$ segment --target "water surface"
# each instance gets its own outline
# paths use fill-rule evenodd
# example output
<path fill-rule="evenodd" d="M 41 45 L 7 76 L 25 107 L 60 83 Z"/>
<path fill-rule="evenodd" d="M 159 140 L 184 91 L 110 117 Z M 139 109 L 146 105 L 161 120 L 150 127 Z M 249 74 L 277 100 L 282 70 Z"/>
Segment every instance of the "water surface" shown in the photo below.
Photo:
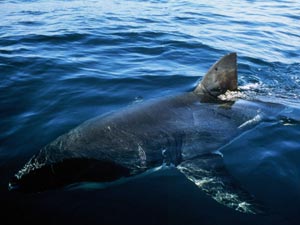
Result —
<path fill-rule="evenodd" d="M 78 1 L 9 0 L 0 2 L 0 172 L 1 224 L 15 224 L 19 221 L 32 223 L 57 224 L 73 223 L 120 224 L 298 224 L 300 201 L 300 126 L 299 121 L 300 99 L 300 34 L 300 5 L 298 1 L 245 0 L 239 1 L 153 0 Z M 35 194 L 24 195 L 7 191 L 7 181 L 35 153 L 43 146 L 70 129 L 90 118 L 150 99 L 192 90 L 207 70 L 219 57 L 230 52 L 238 52 L 239 84 L 245 96 L 283 104 L 289 108 L 288 117 L 278 121 L 267 121 L 233 141 L 223 149 L 225 162 L 230 171 L 244 187 L 260 199 L 271 210 L 267 216 L 244 215 L 222 206 L 210 199 L 172 167 L 103 190 L 58 190 Z"/>

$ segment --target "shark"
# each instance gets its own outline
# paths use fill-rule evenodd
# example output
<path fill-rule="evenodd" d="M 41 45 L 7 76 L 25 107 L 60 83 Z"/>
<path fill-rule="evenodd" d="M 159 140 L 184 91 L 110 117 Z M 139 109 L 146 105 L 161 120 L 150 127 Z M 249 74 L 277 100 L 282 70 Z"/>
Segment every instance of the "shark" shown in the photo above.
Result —
<path fill-rule="evenodd" d="M 263 206 L 231 175 L 225 165 L 221 151 L 223 147 L 235 138 L 256 126 L 268 115 L 276 116 L 284 107 L 278 104 L 245 99 L 225 100 L 220 99 L 220 96 L 229 91 L 238 91 L 237 72 L 237 53 L 229 53 L 221 58 L 211 67 L 203 78 L 192 91 L 159 98 L 153 99 L 129 106 L 114 112 L 91 119 L 60 136 L 37 152 L 11 179 L 8 185 L 9 190 L 24 192 L 39 192 L 63 187 L 71 184 L 83 182 L 114 182 L 121 179 L 139 175 L 162 165 L 173 166 L 201 190 L 221 204 L 243 213 L 254 214 L 259 214 L 264 212 Z"/>

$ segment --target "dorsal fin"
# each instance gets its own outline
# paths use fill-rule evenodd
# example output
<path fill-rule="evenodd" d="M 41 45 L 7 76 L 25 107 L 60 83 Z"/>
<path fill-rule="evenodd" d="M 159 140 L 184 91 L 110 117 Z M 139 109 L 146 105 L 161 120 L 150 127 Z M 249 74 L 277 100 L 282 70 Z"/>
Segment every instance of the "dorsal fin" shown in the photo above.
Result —
<path fill-rule="evenodd" d="M 233 91 L 237 90 L 237 57 L 236 53 L 231 53 L 224 56 L 212 66 L 202 80 L 198 85 L 194 91 L 194 93 L 201 96 L 206 95 L 217 98 L 216 97 L 224 93 L 228 90 Z"/>

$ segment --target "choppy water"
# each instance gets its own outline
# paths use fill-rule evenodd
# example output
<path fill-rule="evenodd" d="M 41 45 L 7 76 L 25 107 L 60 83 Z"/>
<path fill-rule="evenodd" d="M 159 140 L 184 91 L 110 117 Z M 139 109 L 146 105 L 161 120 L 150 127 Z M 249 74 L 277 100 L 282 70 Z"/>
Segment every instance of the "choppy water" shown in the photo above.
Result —
<path fill-rule="evenodd" d="M 234 0 L 230 1 L 164 0 L 140 1 L 136 0 L 94 1 L 27 1 L 9 0 L 0 2 L 0 196 L 1 203 L 0 224 L 14 224 L 19 221 L 42 224 L 88 223 L 93 224 L 298 224 L 300 205 L 300 126 L 299 121 L 300 99 L 300 4 L 297 0 L 284 1 Z M 58 136 L 89 118 L 144 100 L 191 90 L 214 62 L 227 52 L 238 52 L 239 83 L 246 96 L 280 103 L 291 107 L 290 115 L 297 120 L 272 121 L 266 122 L 230 143 L 224 150 L 225 162 L 232 174 L 252 193 L 271 210 L 268 216 L 244 215 L 221 206 L 202 193 L 173 168 L 165 169 L 131 181 L 102 190 L 59 190 L 36 194 L 18 194 L 7 192 L 7 180 L 40 148 Z"/>

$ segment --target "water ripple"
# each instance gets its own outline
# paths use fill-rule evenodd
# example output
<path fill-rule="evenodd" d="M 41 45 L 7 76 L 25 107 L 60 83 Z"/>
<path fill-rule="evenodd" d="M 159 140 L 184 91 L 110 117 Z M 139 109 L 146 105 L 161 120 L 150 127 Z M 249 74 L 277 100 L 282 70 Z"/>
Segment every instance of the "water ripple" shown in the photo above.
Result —
<path fill-rule="evenodd" d="M 229 52 L 238 52 L 239 84 L 243 93 L 250 98 L 257 98 L 282 104 L 293 109 L 289 114 L 296 122 L 299 117 L 300 100 L 300 54 L 299 49 L 300 43 L 299 2 L 295 0 L 285 1 L 265 1 L 239 0 L 225 1 L 168 0 L 84 1 L 79 0 L 65 1 L 40 1 L 9 0 L 0 2 L 0 103 L 0 160 L 6 169 L 0 172 L 5 175 L 21 166 L 22 162 L 51 140 L 89 118 L 125 107 L 139 101 L 192 90 L 210 67 L 218 58 Z M 287 126 L 289 124 L 266 122 L 248 134 L 229 145 L 228 154 L 230 166 L 241 175 L 241 180 L 250 180 L 257 192 L 266 197 L 271 189 L 275 194 L 265 199 L 271 206 L 270 200 L 275 199 L 289 211 L 288 217 L 294 217 L 293 205 L 284 198 L 276 198 L 282 194 L 281 190 L 291 190 L 286 194 L 297 195 L 300 179 L 299 170 L 299 123 Z M 279 188 L 275 189 L 269 185 L 259 185 L 255 179 L 277 184 Z M 0 187 L 4 187 L 6 180 L 2 178 Z"/>

